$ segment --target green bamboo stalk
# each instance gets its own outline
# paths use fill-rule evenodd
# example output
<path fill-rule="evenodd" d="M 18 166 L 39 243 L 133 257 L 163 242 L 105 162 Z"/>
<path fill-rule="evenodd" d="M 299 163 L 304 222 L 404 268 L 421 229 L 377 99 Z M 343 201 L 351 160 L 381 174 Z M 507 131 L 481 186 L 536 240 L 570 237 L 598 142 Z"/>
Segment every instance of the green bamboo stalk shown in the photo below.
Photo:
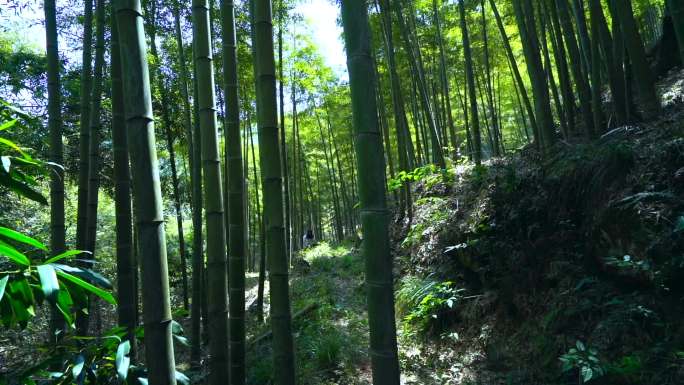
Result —
<path fill-rule="evenodd" d="M 105 54 L 104 29 L 105 17 L 104 0 L 96 0 L 96 27 L 95 58 L 90 106 L 88 146 L 89 151 L 88 170 L 87 205 L 85 237 L 85 250 L 90 252 L 84 259 L 95 259 L 95 245 L 97 236 L 98 196 L 100 180 L 100 155 L 101 107 L 103 88 L 104 54 Z M 79 335 L 87 335 L 89 326 L 89 314 L 77 318 L 76 324 Z M 88 309 L 93 313 L 93 305 L 89 299 Z"/>
<path fill-rule="evenodd" d="M 134 347 L 134 336 L 137 320 L 135 271 L 136 265 L 133 254 L 132 222 L 130 180 L 131 176 L 129 164 L 128 145 L 128 135 L 126 129 L 123 88 L 121 68 L 121 55 L 119 41 L 118 27 L 114 15 L 111 19 L 111 76 L 112 88 L 111 92 L 112 114 L 112 135 L 114 182 L 114 192 L 116 227 L 117 292 L 118 296 L 118 324 L 127 328 L 129 341 Z"/>
<path fill-rule="evenodd" d="M 275 62 L 274 57 L 273 28 L 271 16 L 271 0 L 253 0 L 254 39 L 257 85 L 257 107 L 260 159 L 264 205 L 264 213 L 266 240 L 266 252 L 268 256 L 271 304 L 271 321 L 273 336 L 274 382 L 280 385 L 290 385 L 295 383 L 294 357 L 288 279 L 288 264 L 283 220 L 282 171 L 278 135 Z"/>
<path fill-rule="evenodd" d="M 131 175 L 129 163 L 128 136 L 125 117 L 121 62 L 121 55 L 118 28 L 116 21 L 114 5 L 112 2 L 111 25 L 111 69 L 112 137 L 114 180 L 114 195 L 116 226 L 116 244 L 118 311 L 118 324 L 127 328 L 127 338 L 131 345 L 131 358 L 135 361 L 137 352 L 135 341 L 135 330 L 138 318 L 137 294 L 137 264 L 134 254 L 131 189 Z"/>
<path fill-rule="evenodd" d="M 206 296 L 201 294 L 206 287 L 204 281 L 205 269 L 203 247 L 204 247 L 202 218 L 203 204 L 201 159 L 201 134 L 199 126 L 199 113 L 197 91 L 197 78 L 195 69 L 196 65 L 193 59 L 193 118 L 192 140 L 193 144 L 191 156 L 192 214 L 193 227 L 192 284 L 191 320 L 191 361 L 193 365 L 199 366 L 201 357 L 201 349 L 202 329 L 206 334 Z"/>
<path fill-rule="evenodd" d="M 569 56 L 570 66 L 571 71 L 578 93 L 580 110 L 585 128 L 585 132 L 587 136 L 592 136 L 594 131 L 593 122 L 593 113 L 591 105 L 591 90 L 589 84 L 588 76 L 585 72 L 582 65 L 582 56 L 574 30 L 572 22 L 572 17 L 569 10 L 567 0 L 555 0 L 556 7 Z"/>
<path fill-rule="evenodd" d="M 367 12 L 366 2 L 362 0 L 342 0 L 342 23 L 344 32 L 350 81 L 356 154 L 357 158 L 359 195 L 363 236 L 362 252 L 366 261 L 366 276 L 370 338 L 370 352 L 373 375 L 373 384 L 378 385 L 396 385 L 400 383 L 393 296 L 392 263 L 389 244 L 388 227 L 390 216 L 386 206 L 384 157 L 377 155 L 383 152 L 381 134 L 379 130 L 375 90 L 370 85 L 374 84 L 374 72 L 369 40 L 371 35 Z"/>
<path fill-rule="evenodd" d="M 238 76 L 237 48 L 235 27 L 234 4 L 232 0 L 222 0 L 221 5 L 223 48 L 224 91 L 226 99 L 226 108 L 225 115 L 228 192 L 229 244 L 228 248 L 229 280 L 229 320 L 230 384 L 235 385 L 240 385 L 245 383 L 245 252 L 245 214 L 244 179 L 239 115 Z"/>
<path fill-rule="evenodd" d="M 503 45 L 509 61 L 509 63 L 521 97 L 534 131 L 537 132 L 537 125 L 532 106 L 514 55 L 510 43 L 509 38 L 507 34 L 497 7 L 495 1 L 496 0 L 490 0 L 490 4 L 494 14 L 498 29 L 501 35 Z"/>
<path fill-rule="evenodd" d="M 473 158 L 476 164 L 480 166 L 482 159 L 482 144 L 477 103 L 476 90 L 471 49 L 469 36 L 465 13 L 465 8 L 463 0 L 459 0 L 460 24 L 462 35 L 466 74 L 466 78 L 468 91 L 468 98 L 470 102 L 470 126 L 473 142 L 471 146 L 473 151 Z"/>
<path fill-rule="evenodd" d="M 521 36 L 528 72 L 533 89 L 535 112 L 539 130 L 537 139 L 541 145 L 541 149 L 547 154 L 555 142 L 555 134 L 553 118 L 551 110 L 549 92 L 546 74 L 542 63 L 539 40 L 534 19 L 535 19 L 534 8 L 530 0 L 515 1 L 513 6 Z"/>
<path fill-rule="evenodd" d="M 614 20 L 617 20 L 624 37 L 624 43 L 627 49 L 634 74 L 634 79 L 639 91 L 639 99 L 643 112 L 644 119 L 653 119 L 660 115 L 661 111 L 660 99 L 657 94 L 655 87 L 655 79 L 646 58 L 646 53 L 642 39 L 633 16 L 634 14 L 630 0 L 612 0 L 613 4 L 611 10 Z"/>
<path fill-rule="evenodd" d="M 203 179 L 205 188 L 207 261 L 207 289 L 209 328 L 209 385 L 223 384 L 229 374 L 228 353 L 227 286 L 226 246 L 221 165 L 219 154 L 215 103 L 212 43 L 209 26 L 209 5 L 207 0 L 193 0 L 192 6 L 193 24 L 193 37 L 198 93 L 199 118 L 201 137 Z"/>
<path fill-rule="evenodd" d="M 83 47 L 81 75 L 80 100 L 80 120 L 79 143 L 79 170 L 78 181 L 76 235 L 77 239 L 76 244 L 77 249 L 82 250 L 86 250 L 88 191 L 89 152 L 90 120 L 90 101 L 92 77 L 92 32 L 93 0 L 84 0 L 83 33 Z"/>
<path fill-rule="evenodd" d="M 146 346 L 153 347 L 145 350 L 149 384 L 154 385 L 175 385 L 175 366 L 171 330 L 171 317 L 163 210 L 158 164 L 155 145 L 153 115 L 142 12 L 139 0 L 116 0 L 116 14 L 121 52 L 125 111 L 132 170 L 133 189 L 135 203 L 142 277 L 143 316 Z"/>
<path fill-rule="evenodd" d="M 52 256 L 60 254 L 66 250 L 65 237 L 64 180 L 62 130 L 60 70 L 55 0 L 45 0 L 44 5 L 46 33 L 47 74 L 48 96 L 48 127 L 50 139 L 50 154 L 49 159 L 52 164 L 50 176 L 50 226 L 51 230 L 50 243 L 50 251 Z M 50 334 L 48 340 L 53 343 L 61 339 L 61 334 L 65 329 L 65 324 L 61 314 L 53 305 L 51 312 Z"/>
<path fill-rule="evenodd" d="M 677 0 L 666 0 L 667 5 L 669 9 L 671 18 L 674 26 L 679 48 L 681 57 L 682 63 L 684 63 L 684 2 Z"/>

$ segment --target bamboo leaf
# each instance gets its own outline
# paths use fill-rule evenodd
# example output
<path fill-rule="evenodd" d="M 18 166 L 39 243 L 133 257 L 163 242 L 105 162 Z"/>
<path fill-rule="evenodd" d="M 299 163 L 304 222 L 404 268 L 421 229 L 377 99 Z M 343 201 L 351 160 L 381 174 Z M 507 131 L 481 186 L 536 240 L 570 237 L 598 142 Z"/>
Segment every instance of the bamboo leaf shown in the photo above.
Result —
<path fill-rule="evenodd" d="M 21 154 L 24 158 L 31 159 L 31 157 L 18 146 L 18 145 L 11 141 L 5 138 L 0 137 L 0 144 L 2 144 L 12 149 Z"/>
<path fill-rule="evenodd" d="M 111 282 L 104 277 L 100 274 L 90 269 L 84 269 L 76 267 L 60 264 L 52 264 L 56 268 L 62 271 L 69 273 L 103 288 L 110 289 L 112 288 Z"/>
<path fill-rule="evenodd" d="M 70 274 L 63 271 L 58 268 L 56 272 L 58 276 L 94 294 L 113 305 L 117 304 L 116 300 L 112 294 L 89 283 L 75 276 Z"/>
<path fill-rule="evenodd" d="M 28 257 L 23 254 L 12 247 L 6 244 L 0 244 L 0 255 L 4 255 L 16 263 L 26 267 L 30 266 L 30 261 Z"/>
<path fill-rule="evenodd" d="M 57 300 L 56 305 L 64 317 L 65 320 L 69 327 L 74 328 L 75 326 L 73 317 L 71 313 L 73 304 L 73 301 L 69 292 L 66 287 L 62 287 L 58 292 Z"/>
<path fill-rule="evenodd" d="M 16 124 L 18 120 L 17 119 L 13 119 L 0 125 L 0 131 L 2 131 L 12 127 Z"/>
<path fill-rule="evenodd" d="M 32 238 L 22 234 L 18 232 L 5 227 L 0 226 L 0 235 L 13 240 L 26 244 L 33 246 L 44 251 L 48 250 L 47 246 L 40 242 Z"/>
<path fill-rule="evenodd" d="M 17 194 L 44 205 L 48 204 L 47 200 L 44 196 L 21 181 L 15 178 L 11 175 L 0 171 L 0 184 L 10 189 Z"/>
<path fill-rule="evenodd" d="M 70 250 L 52 257 L 45 261 L 45 264 L 48 264 L 56 262 L 62 260 L 62 259 L 66 259 L 85 253 L 92 254 L 88 251 L 74 250 Z"/>
<path fill-rule="evenodd" d="M 175 374 L 175 378 L 178 383 L 184 385 L 189 385 L 190 383 L 190 379 L 184 374 L 182 372 L 176 371 Z"/>
<path fill-rule="evenodd" d="M 75 381 L 81 375 L 84 365 L 85 361 L 85 357 L 81 354 L 79 354 L 76 359 L 74 364 L 72 368 L 72 377 L 73 377 Z"/>
<path fill-rule="evenodd" d="M 130 364 L 130 359 L 129 355 L 130 349 L 130 342 L 127 340 L 122 342 L 118 345 L 116 354 L 115 363 L 118 377 L 120 381 L 125 381 L 127 377 Z"/>
<path fill-rule="evenodd" d="M 43 292 L 47 298 L 52 300 L 56 299 L 59 288 L 59 284 L 54 267 L 51 265 L 39 265 L 37 269 L 41 283 L 41 287 Z"/>
<path fill-rule="evenodd" d="M 6 276 L 0 279 L 0 301 L 2 300 L 5 290 L 7 283 L 9 279 L 9 275 Z"/>
<path fill-rule="evenodd" d="M 1 158 L 0 156 L 0 160 L 2 164 L 3 169 L 8 173 L 10 172 L 11 160 L 12 159 L 8 156 L 2 156 Z"/>

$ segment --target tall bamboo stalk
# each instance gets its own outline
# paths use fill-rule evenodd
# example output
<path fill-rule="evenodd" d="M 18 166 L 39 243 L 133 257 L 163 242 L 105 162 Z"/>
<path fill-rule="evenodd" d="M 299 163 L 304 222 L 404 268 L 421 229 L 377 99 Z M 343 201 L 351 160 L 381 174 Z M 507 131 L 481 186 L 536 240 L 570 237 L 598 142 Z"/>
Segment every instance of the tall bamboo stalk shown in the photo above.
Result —
<path fill-rule="evenodd" d="M 207 254 L 207 295 L 209 330 L 209 385 L 222 385 L 229 374 L 228 355 L 228 343 L 226 242 L 226 234 L 225 230 L 221 165 L 219 154 L 217 124 L 214 89 L 214 75 L 212 47 L 209 18 L 210 7 L 207 0 L 193 0 L 192 6 L 193 26 L 193 37 L 198 93 L 199 120 L 201 134 L 202 164 L 206 211 L 205 215 Z"/>
<path fill-rule="evenodd" d="M 473 158 L 476 164 L 480 166 L 482 159 L 482 144 L 478 112 L 476 90 L 472 56 L 470 42 L 465 13 L 465 6 L 463 0 L 459 0 L 460 22 L 461 29 L 465 63 L 466 78 L 468 90 L 468 98 L 470 102 L 470 125 L 472 136 L 472 142 L 471 146 L 473 153 Z"/>
<path fill-rule="evenodd" d="M 225 117 L 228 193 L 229 243 L 228 247 L 229 279 L 229 323 L 230 381 L 232 385 L 243 385 L 245 381 L 245 250 L 246 231 L 245 233 L 244 184 L 243 161 L 242 156 L 239 114 L 237 47 L 235 25 L 234 4 L 232 0 L 222 0 L 221 6 L 223 49 L 224 92 L 226 97 L 226 106 Z"/>
<path fill-rule="evenodd" d="M 288 265 L 283 217 L 282 173 L 278 132 L 276 86 L 273 34 L 270 0 L 253 0 L 254 41 L 256 60 L 258 130 L 264 204 L 264 213 L 266 240 L 266 253 L 268 257 L 271 305 L 271 321 L 273 336 L 274 382 L 280 385 L 292 385 L 295 381 L 294 356 L 288 278 Z"/>
<path fill-rule="evenodd" d="M 128 137 L 124 107 L 124 99 L 118 27 L 114 15 L 111 19 L 111 77 L 112 87 L 111 92 L 112 114 L 112 138 L 114 178 L 114 193 L 116 225 L 117 292 L 118 296 L 118 324 L 127 328 L 129 341 L 134 346 L 134 335 L 137 324 L 137 315 L 136 264 L 133 253 L 132 213 L 130 180 L 131 176 L 129 162 Z"/>
<path fill-rule="evenodd" d="M 83 49 L 82 60 L 80 94 L 80 122 L 79 145 L 79 164 L 76 229 L 76 247 L 80 250 L 86 250 L 87 218 L 88 197 L 89 147 L 90 125 L 89 127 L 90 111 L 90 101 L 92 78 L 92 26 L 93 4 L 93 0 L 84 0 L 83 33 Z"/>
<path fill-rule="evenodd" d="M 382 153 L 382 139 L 378 123 L 375 89 L 367 86 L 374 83 L 374 71 L 370 48 L 370 29 L 368 21 L 366 2 L 362 0 L 343 0 L 342 5 L 342 21 L 344 32 L 351 91 L 354 130 L 358 172 L 359 192 L 363 238 L 362 252 L 366 261 L 366 276 L 370 338 L 370 352 L 373 375 L 373 384 L 378 385 L 396 385 L 400 383 L 395 322 L 392 271 L 392 258 L 390 253 L 388 227 L 390 216 L 386 207 L 384 158 L 377 155 Z"/>
<path fill-rule="evenodd" d="M 52 165 L 50 175 L 50 253 L 54 256 L 62 253 L 66 250 L 65 237 L 64 181 L 62 130 L 60 70 L 55 0 L 45 0 L 44 5 L 46 33 L 47 74 L 48 96 L 48 127 L 50 139 L 50 154 L 49 159 Z M 65 324 L 62 316 L 56 307 L 52 307 L 49 342 L 55 342 L 61 338 L 61 331 L 65 330 Z"/>
<path fill-rule="evenodd" d="M 148 379 L 150 385 L 172 385 L 176 383 L 171 327 L 171 317 L 163 210 L 159 172 L 154 135 L 154 127 L 150 85 L 143 26 L 143 18 L 139 0 L 116 0 L 116 12 L 122 61 L 123 84 L 127 131 L 132 170 L 133 189 L 135 203 L 142 277 L 143 316 L 145 328 L 145 336 L 146 346 L 155 348 L 146 350 L 146 361 L 148 368 Z"/>

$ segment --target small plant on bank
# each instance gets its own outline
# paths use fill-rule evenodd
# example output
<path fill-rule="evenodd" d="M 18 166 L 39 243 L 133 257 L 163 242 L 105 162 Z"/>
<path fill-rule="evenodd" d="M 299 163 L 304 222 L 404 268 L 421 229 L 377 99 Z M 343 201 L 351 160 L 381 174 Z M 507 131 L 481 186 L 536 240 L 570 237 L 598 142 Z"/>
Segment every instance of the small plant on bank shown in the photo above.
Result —
<path fill-rule="evenodd" d="M 417 334 L 427 334 L 441 331 L 454 314 L 458 303 L 462 297 L 461 295 L 464 289 L 457 289 L 452 281 L 437 281 L 429 279 L 420 279 L 413 276 L 403 280 L 402 285 L 397 294 L 398 313 L 403 316 L 402 325 L 404 332 L 410 336 Z"/>
<path fill-rule="evenodd" d="M 583 384 L 600 377 L 606 374 L 607 370 L 598 357 L 598 353 L 595 349 L 589 348 L 581 341 L 578 340 L 573 348 L 569 349 L 567 353 L 564 354 L 559 358 L 562 363 L 562 368 L 563 372 L 568 372 L 574 370 L 578 370 L 578 383 Z"/>
<path fill-rule="evenodd" d="M 388 180 L 388 190 L 391 192 L 403 187 L 406 183 L 424 182 L 427 189 L 430 189 L 439 183 L 443 183 L 449 185 L 453 183 L 455 179 L 455 174 L 453 169 L 448 168 L 442 169 L 433 164 L 429 164 L 415 169 L 411 171 L 402 171 L 397 174 L 396 177 Z"/>

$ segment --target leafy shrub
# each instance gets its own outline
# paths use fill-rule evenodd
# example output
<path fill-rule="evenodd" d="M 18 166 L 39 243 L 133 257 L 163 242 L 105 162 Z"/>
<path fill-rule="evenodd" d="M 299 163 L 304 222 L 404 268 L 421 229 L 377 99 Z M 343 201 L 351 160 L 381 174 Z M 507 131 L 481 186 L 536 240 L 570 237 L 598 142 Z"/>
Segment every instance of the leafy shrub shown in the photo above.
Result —
<path fill-rule="evenodd" d="M 424 198 L 420 200 L 420 204 L 430 204 L 429 213 L 425 218 L 413 225 L 412 225 L 407 234 L 406 238 L 402 241 L 401 246 L 407 248 L 414 246 L 420 243 L 424 234 L 429 228 L 438 226 L 444 222 L 449 218 L 451 211 L 446 208 L 447 200 L 440 198 Z"/>
<path fill-rule="evenodd" d="M 453 170 L 448 168 L 442 169 L 433 164 L 429 164 L 415 169 L 411 171 L 401 171 L 393 178 L 388 180 L 388 188 L 389 192 L 397 190 L 410 183 L 419 182 L 424 182 L 427 189 L 429 189 L 440 183 L 450 184 L 454 182 L 455 176 Z"/>
<path fill-rule="evenodd" d="M 310 248 L 303 250 L 302 255 L 303 258 L 310 263 L 319 258 L 324 257 L 341 257 L 349 253 L 349 249 L 341 245 L 335 246 L 330 245 L 328 242 L 323 241 Z"/>
<path fill-rule="evenodd" d="M 408 276 L 402 280 L 401 286 L 397 292 L 397 300 L 398 313 L 402 318 L 402 328 L 408 335 L 423 334 L 441 331 L 455 311 L 455 307 L 459 301 L 464 290 L 455 288 L 454 283 L 450 281 L 437 281 L 429 278 L 424 279 Z"/>
<path fill-rule="evenodd" d="M 90 269 L 68 265 L 64 262 L 87 252 L 76 250 L 71 250 L 50 257 L 48 247 L 38 240 L 9 228 L 0 226 L 0 321 L 5 328 L 26 328 L 41 304 L 48 302 L 60 314 L 68 329 L 75 329 L 76 315 L 88 312 L 88 296 L 94 295 L 111 304 L 116 305 L 109 281 L 100 274 Z M 60 337 L 46 349 L 46 354 L 37 362 L 28 363 L 28 368 L 11 374 L 12 378 L 0 377 L 0 385 L 9 383 L 32 384 L 40 383 L 63 384 L 123 384 L 129 377 L 146 384 L 146 367 L 131 365 L 131 344 L 125 338 L 129 331 L 123 327 L 117 327 L 98 337 L 86 337 L 69 334 L 62 330 Z M 49 167 L 62 167 L 32 158 L 25 150 L 5 137 L 0 135 L 0 192 L 11 191 L 22 197 L 46 206 L 48 202 L 38 189 L 39 183 L 33 175 L 47 174 Z M 0 99 L 0 133 L 17 125 L 20 119 L 27 120 L 29 116 Z M 180 324 L 173 322 L 174 341 L 185 343 Z M 189 384 L 189 379 L 180 372 L 176 372 L 176 380 L 182 384 Z M 138 338 L 145 338 L 142 326 L 137 332 Z"/>
<path fill-rule="evenodd" d="M 573 348 L 572 348 L 566 353 L 559 358 L 563 365 L 562 369 L 565 373 L 574 370 L 578 370 L 580 383 L 586 383 L 594 379 L 601 377 L 607 373 L 607 370 L 598 357 L 598 352 L 594 349 L 586 347 L 584 343 L 578 340 Z"/>

